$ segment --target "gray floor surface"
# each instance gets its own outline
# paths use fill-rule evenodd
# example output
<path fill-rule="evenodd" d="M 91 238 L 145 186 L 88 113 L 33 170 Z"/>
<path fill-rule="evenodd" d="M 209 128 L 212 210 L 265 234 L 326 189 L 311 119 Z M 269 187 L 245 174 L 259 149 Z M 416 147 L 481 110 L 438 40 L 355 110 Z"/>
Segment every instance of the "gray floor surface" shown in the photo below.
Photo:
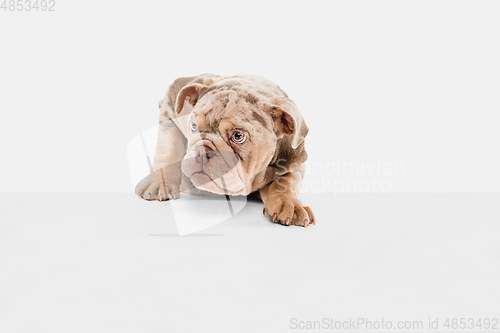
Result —
<path fill-rule="evenodd" d="M 145 202 L 132 194 L 0 194 L 0 332 L 142 332 L 284 332 L 307 331 L 306 324 L 327 320 L 341 321 L 363 319 L 373 322 L 383 320 L 392 322 L 422 321 L 426 332 L 429 319 L 439 318 L 441 326 L 447 318 L 500 318 L 500 194 L 302 194 L 302 202 L 313 207 L 318 223 L 307 228 L 278 226 L 262 215 L 262 203 L 252 200 L 232 218 L 205 230 L 182 237 L 178 236 L 170 203 Z"/>

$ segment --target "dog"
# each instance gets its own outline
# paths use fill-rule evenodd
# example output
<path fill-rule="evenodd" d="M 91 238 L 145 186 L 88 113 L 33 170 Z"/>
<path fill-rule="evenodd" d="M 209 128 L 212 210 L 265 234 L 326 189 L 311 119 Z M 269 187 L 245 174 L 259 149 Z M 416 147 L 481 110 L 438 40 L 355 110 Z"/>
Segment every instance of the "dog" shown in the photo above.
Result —
<path fill-rule="evenodd" d="M 306 227 L 311 223 L 315 224 L 315 218 L 310 207 L 303 205 L 297 198 L 305 170 L 304 163 L 308 157 L 303 142 L 309 130 L 296 105 L 279 86 L 262 77 L 251 75 L 242 75 L 225 77 L 213 74 L 203 74 L 198 76 L 177 78 L 170 86 L 164 97 L 159 103 L 160 113 L 158 137 L 152 168 L 153 172 L 136 187 L 136 194 L 147 200 L 174 200 L 180 198 L 180 193 L 222 195 L 247 195 L 257 192 L 264 204 L 263 213 L 269 215 L 272 221 L 284 225 L 294 225 Z"/>

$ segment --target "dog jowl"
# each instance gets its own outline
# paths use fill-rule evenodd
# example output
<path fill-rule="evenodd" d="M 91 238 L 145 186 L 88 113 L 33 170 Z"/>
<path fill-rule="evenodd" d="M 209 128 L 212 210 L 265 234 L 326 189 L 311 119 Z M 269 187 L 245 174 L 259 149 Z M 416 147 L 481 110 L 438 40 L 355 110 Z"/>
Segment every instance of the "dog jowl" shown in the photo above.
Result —
<path fill-rule="evenodd" d="M 256 191 L 264 203 L 264 214 L 268 214 L 273 221 L 285 225 L 305 226 L 316 221 L 311 209 L 300 202 L 297 197 L 305 170 L 304 163 L 308 157 L 303 144 L 309 129 L 295 104 L 277 85 L 261 77 L 248 75 L 225 77 L 212 74 L 204 74 L 196 77 L 184 77 L 174 80 L 160 104 L 160 122 L 152 172 L 137 188 L 137 193 L 146 200 L 170 200 L 180 198 L 180 193 L 220 195 L 247 195 Z"/>

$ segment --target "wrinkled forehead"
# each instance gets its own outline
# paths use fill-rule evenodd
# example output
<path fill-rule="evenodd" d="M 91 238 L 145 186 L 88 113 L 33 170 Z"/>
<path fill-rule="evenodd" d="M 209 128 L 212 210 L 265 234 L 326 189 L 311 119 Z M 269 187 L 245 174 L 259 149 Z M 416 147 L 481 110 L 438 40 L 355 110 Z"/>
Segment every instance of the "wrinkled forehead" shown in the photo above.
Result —
<path fill-rule="evenodd" d="M 198 124 L 198 126 L 203 128 L 218 129 L 220 127 L 227 130 L 228 127 L 238 127 L 243 130 L 250 131 L 258 130 L 259 132 L 265 129 L 272 130 L 272 122 L 271 118 L 263 109 L 263 103 L 265 100 L 265 96 L 260 96 L 240 86 L 227 86 L 227 84 L 223 86 L 210 86 L 210 90 L 205 92 L 200 101 L 200 107 L 193 112 L 194 119 Z"/>

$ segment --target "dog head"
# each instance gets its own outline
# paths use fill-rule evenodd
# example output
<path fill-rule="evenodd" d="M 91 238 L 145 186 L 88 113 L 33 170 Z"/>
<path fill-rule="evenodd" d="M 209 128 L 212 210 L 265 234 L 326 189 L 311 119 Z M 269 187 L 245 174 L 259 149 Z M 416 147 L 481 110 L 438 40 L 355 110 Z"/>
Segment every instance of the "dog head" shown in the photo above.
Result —
<path fill-rule="evenodd" d="M 294 102 L 258 82 L 242 78 L 229 78 L 215 82 L 210 78 L 203 78 L 197 82 L 193 82 L 182 88 L 177 95 L 175 111 L 179 114 L 183 109 L 185 103 L 189 102 L 193 107 L 187 116 L 188 120 L 181 129 L 187 138 L 187 151 L 182 163 L 182 171 L 197 188 L 218 194 L 243 195 L 256 190 L 255 185 L 256 178 L 263 174 L 276 157 L 278 149 L 289 149 L 294 150 L 301 146 L 308 129 Z M 277 143 L 281 138 L 289 147 L 277 148 Z"/>

